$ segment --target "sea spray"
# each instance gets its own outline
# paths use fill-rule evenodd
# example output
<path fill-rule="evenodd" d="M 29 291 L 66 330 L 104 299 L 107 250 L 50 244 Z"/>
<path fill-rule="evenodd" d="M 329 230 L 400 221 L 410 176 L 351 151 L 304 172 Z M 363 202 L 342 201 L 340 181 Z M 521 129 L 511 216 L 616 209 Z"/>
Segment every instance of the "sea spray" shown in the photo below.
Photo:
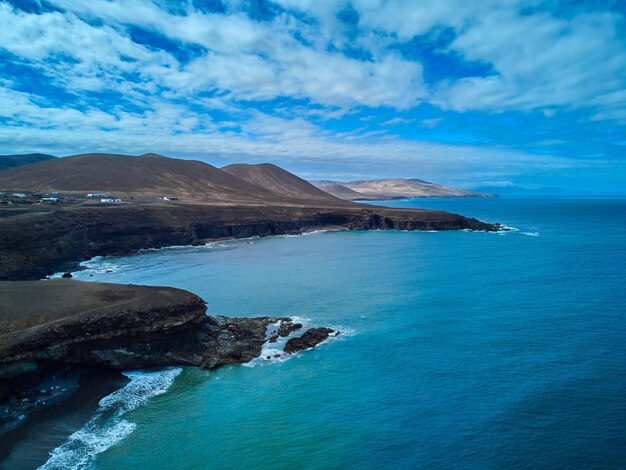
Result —
<path fill-rule="evenodd" d="M 88 468 L 93 462 L 97 455 L 118 444 L 135 430 L 136 424 L 122 418 L 126 413 L 144 404 L 151 398 L 166 392 L 173 383 L 176 377 L 182 372 L 182 368 L 169 368 L 160 370 L 142 371 L 132 371 L 123 373 L 131 380 L 126 386 L 99 401 L 99 408 L 95 415 L 84 427 L 72 434 L 66 442 L 52 451 L 50 459 L 39 469 L 48 470 L 65 469 L 69 468 L 76 469 Z"/>

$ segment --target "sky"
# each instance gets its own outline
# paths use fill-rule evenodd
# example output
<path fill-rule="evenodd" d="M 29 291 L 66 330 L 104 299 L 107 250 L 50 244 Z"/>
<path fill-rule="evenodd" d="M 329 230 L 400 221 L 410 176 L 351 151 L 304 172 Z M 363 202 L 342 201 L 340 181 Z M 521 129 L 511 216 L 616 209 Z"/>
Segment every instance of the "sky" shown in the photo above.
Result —
<path fill-rule="evenodd" d="M 0 0 L 0 154 L 42 152 L 59 156 L 95 152 L 138 154 L 153 152 L 173 157 L 198 159 L 215 164 L 272 162 L 309 179 L 418 178 L 466 188 L 485 186 L 556 187 L 600 193 L 626 193 L 626 0 L 547 1 L 523 0 L 186 0 L 176 1 L 154 0 Z"/>

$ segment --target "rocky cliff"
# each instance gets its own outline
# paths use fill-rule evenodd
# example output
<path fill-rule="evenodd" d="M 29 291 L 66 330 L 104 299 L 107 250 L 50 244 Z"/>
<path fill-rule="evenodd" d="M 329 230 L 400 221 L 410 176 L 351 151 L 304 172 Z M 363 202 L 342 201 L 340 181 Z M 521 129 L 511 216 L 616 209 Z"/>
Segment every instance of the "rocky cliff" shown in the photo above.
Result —
<path fill-rule="evenodd" d="M 161 287 L 131 286 L 63 280 L 0 283 L 0 399 L 21 391 L 29 384 L 34 384 L 54 370 L 69 366 L 86 366 L 120 370 L 173 365 L 190 365 L 211 368 L 226 364 L 245 363 L 259 356 L 266 337 L 266 330 L 269 323 L 289 322 L 289 318 L 229 318 L 218 316 L 207 316 L 205 302 L 195 295 L 183 290 Z"/>
<path fill-rule="evenodd" d="M 42 403 L 53 404 L 64 398 L 56 385 L 73 374 L 96 370 L 121 370 L 178 365 L 197 366 L 210 369 L 224 365 L 246 363 L 260 356 L 264 343 L 270 340 L 268 326 L 272 326 L 280 336 L 288 336 L 302 326 L 285 317 L 231 318 L 220 316 L 207 316 L 205 301 L 190 292 L 172 288 L 85 282 L 57 279 L 41 281 L 0 282 L 0 434 L 15 425 L 20 415 L 27 416 L 39 410 Z M 314 346 L 326 338 L 319 338 L 318 342 L 309 342 L 306 348 Z"/>
<path fill-rule="evenodd" d="M 126 254 L 141 249 L 180 245 L 201 244 L 214 239 L 302 233 L 303 231 L 330 227 L 354 230 L 387 229 L 414 230 L 496 230 L 498 226 L 442 211 L 392 209 L 372 206 L 337 207 L 251 206 L 231 206 L 200 204 L 130 204 L 111 207 L 81 205 L 55 209 L 30 210 L 25 213 L 5 209 L 0 216 L 0 280 L 29 280 L 40 279 L 69 265 L 97 256 Z"/>

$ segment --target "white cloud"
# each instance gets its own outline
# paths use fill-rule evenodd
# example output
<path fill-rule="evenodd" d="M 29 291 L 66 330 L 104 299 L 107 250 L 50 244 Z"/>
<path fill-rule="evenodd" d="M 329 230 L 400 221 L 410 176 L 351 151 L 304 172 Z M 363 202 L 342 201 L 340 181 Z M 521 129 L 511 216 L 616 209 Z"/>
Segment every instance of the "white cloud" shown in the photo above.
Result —
<path fill-rule="evenodd" d="M 421 121 L 422 126 L 428 128 L 433 128 L 440 124 L 443 120 L 443 118 L 428 118 L 430 119 L 425 119 Z"/>
<path fill-rule="evenodd" d="M 492 64 L 496 72 L 493 76 L 468 78 L 442 85 L 434 101 L 444 107 L 456 110 L 480 109 L 500 111 L 508 109 L 527 110 L 549 107 L 570 108 L 582 108 L 595 105 L 600 98 L 626 87 L 626 49 L 623 39 L 618 38 L 620 25 L 624 20 L 617 15 L 608 13 L 584 13 L 569 19 L 556 18 L 544 13 L 521 17 L 515 10 L 491 12 L 481 16 L 475 25 L 460 33 L 449 48 L 461 52 L 466 59 Z"/>
<path fill-rule="evenodd" d="M 60 155 L 84 152 L 112 152 L 138 154 L 154 151 L 172 156 L 202 158 L 211 163 L 272 161 L 297 171 L 304 176 L 320 176 L 334 172 L 333 177 L 359 178 L 366 177 L 418 177 L 446 183 L 475 178 L 499 178 L 513 174 L 530 174 L 537 171 L 552 171 L 583 167 L 592 163 L 547 155 L 532 155 L 503 148 L 440 144 L 432 142 L 402 140 L 391 136 L 384 138 L 367 132 L 333 133 L 302 119 L 283 119 L 257 112 L 241 123 L 241 133 L 226 133 L 203 115 L 189 112 L 185 107 L 168 105 L 155 106 L 155 110 L 139 114 L 47 108 L 44 118 L 34 95 L 0 89 L 0 117 L 9 117 L 10 123 L 0 128 L 0 139 L 11 152 L 43 151 Z"/>
<path fill-rule="evenodd" d="M 465 2 L 460 0 L 411 2 L 396 0 L 356 0 L 352 3 L 359 16 L 359 33 L 353 40 L 355 46 L 368 48 L 371 60 L 352 59 L 332 47 L 346 45 L 336 13 L 348 4 L 342 1 L 319 2 L 282 0 L 281 5 L 313 16 L 318 23 L 303 22 L 288 11 L 267 22 L 255 21 L 239 10 L 227 15 L 205 13 L 181 2 L 185 15 L 168 13 L 150 0 L 129 0 L 123 3 L 100 0 L 51 0 L 66 12 L 27 14 L 0 3 L 0 45 L 4 49 L 39 66 L 55 82 L 73 91 L 112 89 L 140 102 L 146 93 L 164 93 L 172 97 L 192 99 L 199 92 L 215 92 L 240 100 L 269 100 L 279 97 L 306 99 L 313 103 L 345 109 L 356 106 L 410 108 L 423 101 L 454 111 L 479 110 L 494 111 L 543 109 L 548 116 L 561 109 L 588 108 L 595 119 L 622 119 L 626 99 L 618 93 L 626 87 L 626 48 L 620 32 L 625 18 L 615 13 L 581 12 L 570 18 L 557 18 L 546 11 L 522 15 L 521 8 L 532 6 L 536 2 L 507 1 Z M 391 52 L 386 46 L 444 27 L 453 29 L 457 35 L 448 49 L 466 59 L 492 65 L 494 74 L 448 80 L 427 87 L 423 82 L 423 66 Z M 185 66 L 169 53 L 134 43 L 126 32 L 129 25 L 145 28 L 180 43 L 200 46 L 207 51 Z M 307 38 L 305 44 L 297 36 Z"/>
<path fill-rule="evenodd" d="M 229 14 L 208 14 L 180 1 L 184 14 L 172 14 L 150 0 L 49 0 L 63 10 L 31 15 L 0 2 L 0 49 L 10 53 L 16 63 L 36 68 L 54 85 L 77 97 L 72 103 L 60 103 L 48 90 L 14 91 L 22 77 L 4 77 L 0 82 L 0 116 L 5 119 L 0 135 L 7 148 L 16 151 L 38 150 L 58 153 L 95 150 L 134 153 L 153 151 L 175 155 L 246 160 L 271 159 L 305 169 L 354 167 L 352 177 L 412 175 L 444 182 L 460 181 L 480 174 L 481 178 L 505 179 L 512 175 L 580 167 L 592 163 L 543 154 L 530 154 L 505 148 L 438 144 L 395 138 L 389 126 L 407 122 L 410 109 L 423 102 L 451 111 L 540 110 L 555 120 L 560 112 L 582 108 L 590 120 L 626 124 L 626 49 L 623 36 L 624 18 L 616 13 L 578 11 L 567 19 L 548 12 L 538 0 L 439 1 L 353 0 L 351 4 L 358 14 L 358 27 L 342 24 L 336 14 L 349 4 L 343 0 L 278 0 L 287 9 L 266 22 L 250 18 L 238 0 L 229 1 Z M 442 51 L 492 67 L 489 76 L 451 77 L 426 85 L 422 63 L 402 56 L 395 47 L 417 35 L 427 35 L 446 28 L 454 32 L 454 40 Z M 133 41 L 128 30 L 132 27 L 144 29 L 195 52 L 187 58 Z M 363 128 L 344 132 L 332 132 L 308 121 L 339 118 L 368 109 L 373 114 L 361 117 Z M 251 110 L 245 100 L 267 101 L 265 112 Z M 384 127 L 375 124 L 378 107 L 386 107 Z M 105 103 L 92 98 L 98 92 L 107 92 L 116 97 Z M 442 118 L 422 119 L 422 127 L 436 127 Z M 215 123 L 210 114 L 217 109 L 226 117 Z M 362 54 L 348 54 L 344 48 L 358 49 Z M 403 117 L 388 115 L 398 109 Z"/>
<path fill-rule="evenodd" d="M 85 2 L 58 0 L 56 4 L 68 10 L 67 21 L 43 21 L 49 16 L 55 17 L 61 14 L 37 15 L 12 15 L 2 12 L 9 22 L 15 21 L 14 16 L 27 17 L 39 32 L 48 27 L 54 35 L 67 35 L 68 25 L 80 24 L 81 33 L 68 53 L 80 61 L 81 66 L 99 72 L 119 74 L 134 68 L 148 75 L 150 85 L 159 84 L 180 95 L 211 91 L 223 92 L 236 99 L 254 99 L 269 100 L 281 96 L 306 99 L 327 106 L 389 106 L 405 109 L 415 106 L 426 94 L 422 78 L 422 68 L 419 63 L 403 60 L 391 51 L 374 60 L 357 60 L 327 49 L 327 42 L 305 45 L 295 37 L 296 33 L 315 38 L 314 32 L 307 33 L 308 26 L 287 15 L 281 15 L 269 24 L 259 23 L 241 13 L 228 15 L 202 13 L 190 8 L 185 16 L 173 15 L 163 11 L 147 0 L 131 0 L 123 5 L 101 0 Z M 167 54 L 147 51 L 145 47 L 135 45 L 134 50 L 128 50 L 127 43 L 134 44 L 126 35 L 125 29 L 128 24 L 151 29 L 172 39 L 205 47 L 208 51 L 184 67 Z M 83 28 L 89 28 L 93 47 L 76 51 L 77 44 L 82 43 Z M 77 19 L 74 14 L 105 21 L 106 27 L 91 26 Z M 91 73 L 74 81 L 73 86 L 89 88 Z M 51 47 L 39 47 L 37 55 L 41 58 L 54 52 Z M 138 62 L 129 64 L 121 60 L 123 56 L 131 57 Z M 102 48 L 95 44 L 99 39 L 104 43 Z M 109 68 L 105 69 L 100 61 L 108 62 Z M 143 53 L 155 57 L 139 57 Z"/>
<path fill-rule="evenodd" d="M 403 118 L 399 117 L 395 117 L 395 118 L 390 119 L 381 123 L 382 126 L 395 126 L 401 124 L 410 124 L 415 121 L 412 119 Z"/>
<path fill-rule="evenodd" d="M 625 98 L 616 94 L 626 89 L 626 19 L 618 12 L 586 11 L 593 6 L 582 4 L 570 9 L 569 17 L 557 16 L 549 11 L 551 4 L 534 0 L 487 0 L 476 2 L 461 0 L 424 0 L 417 2 L 398 0 L 352 0 L 352 4 L 358 13 L 361 36 L 356 40 L 359 45 L 369 44 L 375 55 L 380 49 L 398 41 L 408 41 L 416 36 L 430 34 L 448 27 L 456 36 L 452 43 L 442 51 L 456 54 L 468 61 L 480 62 L 493 68 L 492 74 L 462 78 L 452 77 L 434 85 L 424 100 L 443 108 L 458 111 L 479 110 L 497 112 L 508 110 L 542 110 L 549 116 L 563 110 L 585 109 L 598 120 L 624 120 Z M 336 13 L 345 3 L 339 0 L 324 2 L 280 0 L 283 5 L 304 11 L 318 20 L 326 31 L 337 27 Z M 364 38 L 373 36 L 376 40 L 367 42 Z"/>

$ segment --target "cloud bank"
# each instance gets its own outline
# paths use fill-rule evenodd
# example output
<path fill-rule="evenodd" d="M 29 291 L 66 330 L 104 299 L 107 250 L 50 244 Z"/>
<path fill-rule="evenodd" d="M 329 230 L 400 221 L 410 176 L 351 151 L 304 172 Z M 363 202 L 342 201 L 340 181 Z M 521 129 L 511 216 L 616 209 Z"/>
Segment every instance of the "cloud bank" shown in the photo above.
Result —
<path fill-rule="evenodd" d="M 136 153 L 151 151 L 214 162 L 273 160 L 310 176 L 415 176 L 447 182 L 522 178 L 579 179 L 592 168 L 598 186 L 614 184 L 616 174 L 623 176 L 626 135 L 626 20 L 619 8 L 515 0 L 470 2 L 377 0 L 177 2 L 138 0 L 115 2 L 103 0 L 0 1 L 0 133 L 5 153 L 36 150 L 52 152 L 113 151 Z"/>

